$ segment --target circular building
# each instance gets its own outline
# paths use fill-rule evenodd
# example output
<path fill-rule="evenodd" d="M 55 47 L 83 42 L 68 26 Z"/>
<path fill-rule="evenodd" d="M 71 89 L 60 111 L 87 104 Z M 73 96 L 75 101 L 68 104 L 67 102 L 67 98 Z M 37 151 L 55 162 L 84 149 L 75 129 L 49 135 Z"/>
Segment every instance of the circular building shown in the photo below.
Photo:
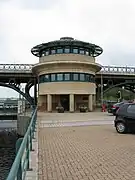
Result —
<path fill-rule="evenodd" d="M 95 62 L 95 57 L 100 55 L 103 51 L 102 48 L 94 44 L 89 43 L 77 40 L 70 37 L 63 37 L 59 40 L 53 41 L 47 43 L 43 43 L 32 48 L 31 53 L 39 58 L 39 63 L 35 64 L 32 69 L 33 73 L 37 75 L 39 88 L 38 89 L 38 108 L 41 110 L 50 112 L 57 109 L 55 108 L 60 105 L 64 107 L 65 111 L 73 112 L 79 109 L 80 106 L 83 105 L 87 106 L 89 111 L 93 111 L 93 106 L 95 103 L 96 88 L 95 79 L 95 74 L 101 70 L 101 66 Z"/>

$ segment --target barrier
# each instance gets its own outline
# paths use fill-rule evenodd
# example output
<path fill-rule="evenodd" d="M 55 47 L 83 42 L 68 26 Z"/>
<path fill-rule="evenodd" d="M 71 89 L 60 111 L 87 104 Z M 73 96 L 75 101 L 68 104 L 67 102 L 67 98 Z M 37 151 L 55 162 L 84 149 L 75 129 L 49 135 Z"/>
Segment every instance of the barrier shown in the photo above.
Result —
<path fill-rule="evenodd" d="M 25 138 L 19 138 L 16 143 L 16 153 L 17 151 L 16 157 L 8 175 L 7 180 L 23 180 L 25 179 L 26 171 L 30 169 L 29 163 L 30 157 L 30 151 L 32 151 L 32 140 L 34 137 L 35 128 L 37 116 L 37 109 L 38 108 L 34 109 L 31 118 L 31 120 L 26 133 L 24 137 Z"/>

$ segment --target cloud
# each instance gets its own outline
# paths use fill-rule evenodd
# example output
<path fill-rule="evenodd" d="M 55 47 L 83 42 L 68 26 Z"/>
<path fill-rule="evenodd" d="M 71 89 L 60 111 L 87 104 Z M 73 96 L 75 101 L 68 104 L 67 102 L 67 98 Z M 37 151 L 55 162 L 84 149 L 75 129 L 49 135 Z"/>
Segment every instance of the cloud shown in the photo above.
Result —
<path fill-rule="evenodd" d="M 130 61 L 132 55 L 134 58 L 134 39 L 135 25 L 133 24 L 135 15 L 135 4 L 133 0 L 128 1 L 122 0 L 104 0 L 100 1 L 96 0 L 95 1 L 85 0 L 82 1 L 78 0 L 70 0 L 66 1 L 58 0 L 53 0 L 49 1 L 39 0 L 40 1 L 32 0 L 27 1 L 25 0 L 10 0 L 8 1 L 2 1 L 2 5 L 0 9 L 0 38 L 3 37 L 3 39 L 0 43 L 0 46 L 4 46 L 1 50 L 1 63 L 3 57 L 7 62 L 26 63 L 34 63 L 38 61 L 38 59 L 31 55 L 30 50 L 34 45 L 56 39 L 58 39 L 62 36 L 71 36 L 81 40 L 87 41 L 98 44 L 103 47 L 104 51 L 103 55 L 97 58 L 97 60 L 104 64 L 112 63 L 121 64 L 121 61 L 117 62 L 116 53 L 120 59 L 125 53 L 125 51 L 129 51 L 127 57 L 123 60 L 128 65 L 134 61 Z M 5 54 L 5 49 L 7 49 L 6 57 Z"/>
<path fill-rule="evenodd" d="M 104 51 L 102 55 L 97 58 L 97 62 L 99 62 L 104 65 L 134 65 L 135 49 L 134 43 L 135 41 L 135 34 L 134 36 L 135 28 L 134 22 L 135 14 L 135 0 L 126 1 L 128 0 L 93 0 L 70 0 L 66 1 L 62 0 L 51 0 L 47 1 L 41 0 L 4 0 L 0 2 L 0 63 L 6 62 L 7 63 L 34 63 L 38 62 L 38 58 L 33 56 L 30 51 L 32 47 L 40 43 L 58 39 L 63 36 L 70 36 L 85 41 L 94 43 L 101 46 Z"/>

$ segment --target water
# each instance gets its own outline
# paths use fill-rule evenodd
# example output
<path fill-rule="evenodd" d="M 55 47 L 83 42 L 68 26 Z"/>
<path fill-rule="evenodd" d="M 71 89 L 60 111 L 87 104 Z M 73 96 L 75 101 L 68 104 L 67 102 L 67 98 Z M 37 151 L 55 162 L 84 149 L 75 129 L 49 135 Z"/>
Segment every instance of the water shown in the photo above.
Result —
<path fill-rule="evenodd" d="M 0 180 L 4 180 L 6 179 L 8 175 L 13 162 L 15 157 L 15 148 L 0 148 Z"/>
<path fill-rule="evenodd" d="M 0 131 L 0 180 L 4 180 L 6 179 L 8 175 L 13 162 L 15 157 L 15 143 L 17 139 L 17 136 L 15 131 L 7 132 L 2 131 L 1 133 Z"/>

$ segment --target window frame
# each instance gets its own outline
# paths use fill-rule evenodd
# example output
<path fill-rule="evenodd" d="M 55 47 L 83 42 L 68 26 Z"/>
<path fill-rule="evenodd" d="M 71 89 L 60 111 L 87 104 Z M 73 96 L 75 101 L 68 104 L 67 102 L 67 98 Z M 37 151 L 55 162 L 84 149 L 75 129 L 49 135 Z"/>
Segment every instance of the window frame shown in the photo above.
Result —
<path fill-rule="evenodd" d="M 92 74 L 76 72 L 67 72 L 61 73 L 62 72 L 58 73 L 53 73 L 41 75 L 39 77 L 39 83 L 55 82 L 67 82 L 65 81 L 78 82 L 76 81 L 81 82 L 85 82 L 96 83 L 92 81 L 94 80 L 92 79 L 95 79 L 95 76 Z M 68 77 L 66 80 L 66 75 L 68 75 Z M 87 78 L 88 77 L 90 78 Z M 92 77 L 94 78 L 91 78 Z"/>
<path fill-rule="evenodd" d="M 73 81 L 79 81 L 79 73 L 73 73 L 73 77 Z M 77 79 L 74 78 L 75 76 L 76 75 L 77 75 Z"/>
<path fill-rule="evenodd" d="M 64 73 L 64 81 L 71 81 L 71 73 Z M 69 79 L 65 79 L 66 75 L 69 75 Z"/>
<path fill-rule="evenodd" d="M 52 82 L 56 82 L 56 74 L 55 73 L 51 73 L 50 76 L 50 81 Z M 52 80 L 52 76 L 54 76 L 54 80 Z"/>
<path fill-rule="evenodd" d="M 63 74 L 64 73 L 56 73 L 56 81 L 59 82 L 63 81 L 64 78 L 62 77 L 64 77 Z M 62 79 L 63 80 L 58 80 L 58 75 L 61 75 Z"/>
<path fill-rule="evenodd" d="M 63 48 L 62 47 L 58 47 L 56 51 L 57 54 L 63 54 Z M 58 50 L 62 50 L 62 52 L 58 52 Z"/>
<path fill-rule="evenodd" d="M 86 77 L 85 79 L 85 73 L 80 73 L 79 76 L 79 80 L 82 82 L 87 82 L 85 81 Z M 85 80 L 81 80 L 81 75 L 83 75 L 84 79 Z"/>
<path fill-rule="evenodd" d="M 77 47 L 73 47 L 72 49 L 72 53 L 75 54 L 79 54 L 79 48 Z M 77 53 L 73 51 L 76 50 L 77 50 Z"/>

